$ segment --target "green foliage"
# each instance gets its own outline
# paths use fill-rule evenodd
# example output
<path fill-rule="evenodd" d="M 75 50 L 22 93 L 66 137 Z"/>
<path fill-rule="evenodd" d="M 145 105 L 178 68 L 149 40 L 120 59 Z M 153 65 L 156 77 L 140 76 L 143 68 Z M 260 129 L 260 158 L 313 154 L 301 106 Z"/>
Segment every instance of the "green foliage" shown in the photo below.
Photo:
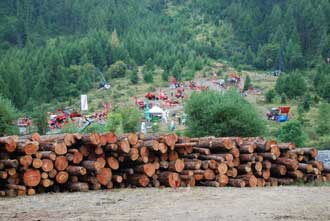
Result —
<path fill-rule="evenodd" d="M 251 79 L 249 75 L 247 75 L 244 86 L 244 91 L 245 91 L 252 87 L 252 84 Z"/>
<path fill-rule="evenodd" d="M 126 133 L 131 132 L 135 132 L 139 129 L 138 128 L 141 117 L 139 111 L 134 107 L 125 106 L 121 107 L 115 111 L 110 113 L 108 117 L 107 122 L 104 128 L 100 128 L 100 129 L 104 129 L 107 131 L 112 131 L 117 133 L 118 134 Z"/>
<path fill-rule="evenodd" d="M 121 114 L 117 112 L 111 112 L 108 116 L 107 121 L 105 126 L 105 130 L 114 132 L 118 134 L 122 134 L 124 130 L 123 129 L 123 119 Z"/>
<path fill-rule="evenodd" d="M 329 65 L 320 65 L 317 69 L 317 73 L 315 74 L 314 81 L 314 86 L 318 95 L 325 99 L 326 101 L 330 102 L 330 92 L 329 94 L 330 88 L 330 77 L 329 72 L 330 74 L 330 69 Z"/>
<path fill-rule="evenodd" d="M 288 74 L 284 74 L 279 77 L 276 82 L 276 91 L 280 94 L 284 93 L 289 98 L 295 98 L 301 96 L 305 94 L 307 90 L 307 85 L 305 80 L 302 75 L 296 72 L 295 72 Z"/>
<path fill-rule="evenodd" d="M 82 131 L 85 133 L 90 133 L 94 132 L 99 133 L 103 133 L 107 131 L 106 128 L 106 126 L 102 124 L 97 123 L 93 123 L 87 127 Z"/>
<path fill-rule="evenodd" d="M 70 123 L 63 125 L 65 126 L 61 129 L 61 133 L 76 133 L 80 132 L 80 129 L 75 123 L 71 122 Z"/>
<path fill-rule="evenodd" d="M 138 70 L 137 69 L 133 69 L 130 73 L 130 80 L 132 84 L 137 84 L 139 80 L 138 74 Z"/>
<path fill-rule="evenodd" d="M 193 93 L 185 106 L 185 112 L 188 116 L 187 126 L 191 136 L 207 136 L 211 135 L 218 136 L 257 136 L 262 134 L 265 129 L 263 122 L 258 116 L 256 111 L 252 105 L 247 102 L 235 91 L 230 91 L 224 94 L 216 92 L 208 91 L 209 92 L 197 93 Z"/>
<path fill-rule="evenodd" d="M 14 134 L 18 134 L 18 129 L 15 125 L 16 122 L 15 122 L 18 118 L 18 114 L 16 109 L 11 102 L 11 101 L 1 96 L 0 97 L 0 136 L 10 135 Z"/>
<path fill-rule="evenodd" d="M 310 94 L 311 93 L 306 93 L 308 94 L 305 94 L 302 105 L 303 105 L 304 112 L 305 111 L 309 111 L 312 104 L 312 98 Z"/>
<path fill-rule="evenodd" d="M 117 61 L 117 62 L 110 66 L 110 67 L 107 71 L 107 75 L 111 78 L 118 78 L 125 77 L 127 70 L 127 65 L 122 61 Z"/>
<path fill-rule="evenodd" d="M 306 137 L 302 130 L 302 126 L 300 122 L 293 120 L 295 121 L 290 121 L 286 123 L 280 128 L 279 133 L 279 139 L 284 142 L 292 142 L 301 147 L 303 146 L 306 139 Z"/>
<path fill-rule="evenodd" d="M 321 135 L 329 135 L 330 133 L 330 104 L 324 103 L 322 104 L 321 104 L 318 111 L 317 126 L 317 133 Z"/>
<path fill-rule="evenodd" d="M 276 95 L 276 93 L 274 89 L 270 89 L 270 91 L 269 89 L 265 95 L 266 101 L 268 103 L 272 103 L 272 102 Z"/>
<path fill-rule="evenodd" d="M 153 73 L 151 71 L 147 71 L 143 73 L 143 78 L 146 83 L 152 83 L 154 81 L 153 78 Z"/>
<path fill-rule="evenodd" d="M 141 116 L 139 110 L 135 107 L 123 106 L 125 107 L 122 107 L 118 110 L 117 111 L 121 114 L 123 121 L 123 129 L 125 133 L 132 132 L 136 132 L 138 129 L 139 123 L 141 119 Z"/>
<path fill-rule="evenodd" d="M 281 96 L 281 102 L 282 104 L 286 104 L 287 102 L 287 97 L 285 93 L 282 93 Z"/>

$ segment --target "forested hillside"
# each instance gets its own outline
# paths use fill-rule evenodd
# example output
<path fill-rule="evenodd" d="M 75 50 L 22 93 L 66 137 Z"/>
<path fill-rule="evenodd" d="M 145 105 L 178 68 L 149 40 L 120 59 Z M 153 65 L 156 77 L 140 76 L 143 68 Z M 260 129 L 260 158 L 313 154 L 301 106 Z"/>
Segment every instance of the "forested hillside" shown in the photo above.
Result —
<path fill-rule="evenodd" d="M 307 0 L 223 0 L 219 1 L 197 0 L 129 0 L 1 0 L 0 8 L 0 94 L 12 100 L 18 109 L 28 110 L 35 105 L 55 100 L 64 100 L 71 96 L 76 96 L 96 87 L 100 80 L 94 66 L 103 71 L 108 79 L 112 77 L 122 77 L 113 73 L 120 65 L 124 66 L 124 74 L 135 74 L 137 66 L 143 65 L 148 61 L 149 65 L 164 68 L 163 79 L 172 73 L 179 78 L 192 78 L 195 72 L 203 67 L 207 59 L 221 59 L 229 61 L 237 68 L 254 68 L 275 71 L 283 58 L 283 67 L 286 72 L 297 70 L 318 70 L 305 75 L 318 86 L 316 92 L 322 97 L 330 99 L 327 91 L 330 87 L 329 66 L 325 64 L 330 55 L 330 2 L 326 0 L 311 1 Z M 154 74 L 149 70 L 148 75 Z M 310 90 L 314 90 L 311 83 Z"/>

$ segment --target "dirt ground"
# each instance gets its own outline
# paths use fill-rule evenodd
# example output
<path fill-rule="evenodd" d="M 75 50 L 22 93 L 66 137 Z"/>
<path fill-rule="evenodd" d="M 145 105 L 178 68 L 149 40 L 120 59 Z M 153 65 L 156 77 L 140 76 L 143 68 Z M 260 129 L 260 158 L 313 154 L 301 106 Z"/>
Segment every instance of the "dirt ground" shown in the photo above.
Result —
<path fill-rule="evenodd" d="M 230 188 L 182 188 L 178 190 L 170 189 L 126 189 L 111 191 L 103 191 L 83 193 L 44 194 L 31 197 L 0 199 L 0 220 L 330 220 L 330 187 L 288 187 L 244 189 Z"/>

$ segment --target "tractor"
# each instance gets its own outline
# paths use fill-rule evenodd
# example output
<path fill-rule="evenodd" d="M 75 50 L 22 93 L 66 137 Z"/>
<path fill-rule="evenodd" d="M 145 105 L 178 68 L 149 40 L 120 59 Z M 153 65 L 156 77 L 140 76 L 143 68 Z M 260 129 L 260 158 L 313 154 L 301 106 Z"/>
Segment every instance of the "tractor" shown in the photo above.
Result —
<path fill-rule="evenodd" d="M 289 121 L 290 106 L 281 106 L 277 108 L 271 108 L 269 111 L 266 115 L 267 115 L 268 120 L 272 120 L 280 123 L 281 122 L 285 122 Z"/>

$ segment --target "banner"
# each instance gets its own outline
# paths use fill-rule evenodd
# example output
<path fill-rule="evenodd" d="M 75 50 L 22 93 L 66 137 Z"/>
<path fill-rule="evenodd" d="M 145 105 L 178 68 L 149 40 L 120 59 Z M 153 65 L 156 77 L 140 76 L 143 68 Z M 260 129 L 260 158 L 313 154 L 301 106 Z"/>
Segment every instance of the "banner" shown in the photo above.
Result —
<path fill-rule="evenodd" d="M 88 104 L 87 95 L 81 95 L 81 111 L 88 111 Z"/>

